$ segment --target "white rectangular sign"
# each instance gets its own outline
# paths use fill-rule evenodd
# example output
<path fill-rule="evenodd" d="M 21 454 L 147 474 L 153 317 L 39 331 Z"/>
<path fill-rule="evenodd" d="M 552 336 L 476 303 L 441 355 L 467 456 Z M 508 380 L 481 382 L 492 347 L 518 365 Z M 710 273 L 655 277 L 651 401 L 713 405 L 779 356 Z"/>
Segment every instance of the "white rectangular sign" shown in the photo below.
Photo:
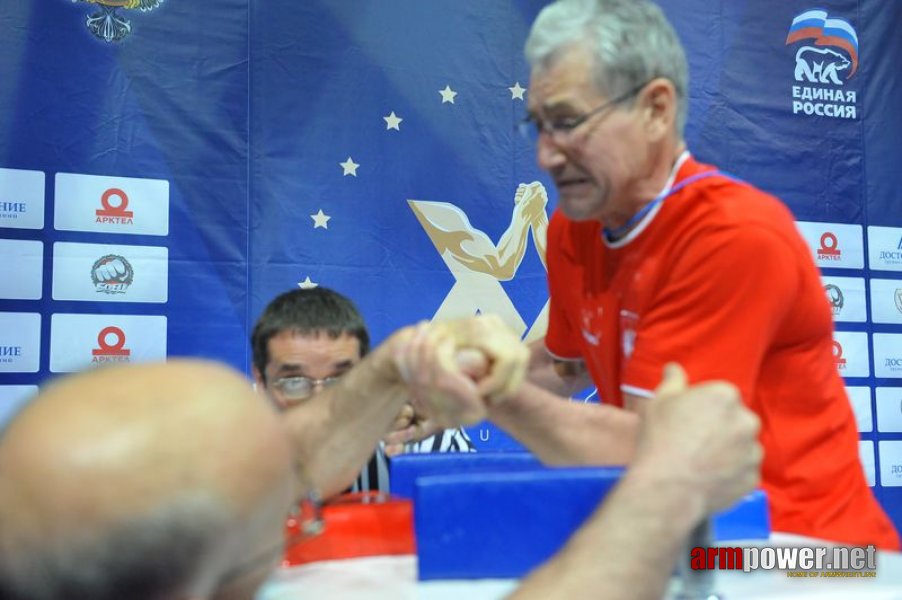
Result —
<path fill-rule="evenodd" d="M 33 373 L 39 371 L 40 359 L 41 315 L 37 313 L 26 313 L 0 312 L 0 372 L 13 373 Z"/>
<path fill-rule="evenodd" d="M 839 322 L 867 322 L 867 313 L 865 287 L 865 282 L 863 278 L 840 277 L 829 277 L 823 276 L 822 281 L 827 297 L 832 309 L 834 321 Z"/>
<path fill-rule="evenodd" d="M 822 268 L 841 268 L 860 269 L 864 268 L 863 228 L 859 225 L 832 223 L 806 222 L 798 221 L 797 226 L 812 252 L 818 266 Z"/>
<path fill-rule="evenodd" d="M 902 378 L 902 334 L 873 333 L 874 356 L 875 376 L 882 378 Z"/>
<path fill-rule="evenodd" d="M 58 314 L 53 314 L 51 320 L 50 355 L 50 371 L 55 372 L 72 372 L 95 366 L 114 363 L 162 360 L 166 358 L 167 338 L 167 319 L 163 316 Z"/>
<path fill-rule="evenodd" d="M 868 226 L 868 244 L 869 264 L 870 270 L 902 271 L 902 228 Z"/>
<path fill-rule="evenodd" d="M 871 295 L 871 305 L 872 319 L 874 323 L 902 324 L 902 279 L 897 280 L 881 279 L 870 279 Z"/>
<path fill-rule="evenodd" d="M 11 417 L 17 413 L 20 407 L 37 394 L 39 388 L 34 385 L 0 385 L 0 427 L 2 427 Z"/>
<path fill-rule="evenodd" d="M 876 485 L 876 462 L 874 452 L 874 441 L 859 441 L 859 457 L 868 485 L 872 487 Z"/>
<path fill-rule="evenodd" d="M 58 173 L 55 179 L 54 228 L 59 230 L 166 236 L 169 231 L 169 182 L 165 180 Z"/>
<path fill-rule="evenodd" d="M 835 332 L 833 353 L 835 362 L 840 375 L 844 377 L 866 377 L 870 376 L 869 355 L 867 332 Z"/>
<path fill-rule="evenodd" d="M 23 229 L 42 229 L 44 225 L 45 203 L 45 174 L 41 171 L 24 170 L 0 168 L 0 227 Z"/>
<path fill-rule="evenodd" d="M 879 432 L 902 433 L 902 387 L 877 387 L 876 393 L 877 428 Z"/>
<path fill-rule="evenodd" d="M 136 302 L 165 303 L 168 299 L 168 249 L 164 247 L 90 244 L 56 242 L 53 248 L 54 259 L 52 296 L 54 300 L 72 300 L 106 302 Z"/>
<path fill-rule="evenodd" d="M 873 432 L 873 421 L 871 403 L 871 395 L 870 388 L 865 386 L 846 387 L 847 394 L 850 400 L 856 420 L 859 432 Z"/>
<path fill-rule="evenodd" d="M 11 240 L 1 239 L 0 244 L 0 299 L 38 300 L 42 298 L 43 290 L 43 242 L 28 240 Z"/>
<path fill-rule="evenodd" d="M 890 440 L 880 440 L 878 446 L 880 457 L 880 469 L 881 485 L 884 487 L 902 487 L 902 441 Z"/>

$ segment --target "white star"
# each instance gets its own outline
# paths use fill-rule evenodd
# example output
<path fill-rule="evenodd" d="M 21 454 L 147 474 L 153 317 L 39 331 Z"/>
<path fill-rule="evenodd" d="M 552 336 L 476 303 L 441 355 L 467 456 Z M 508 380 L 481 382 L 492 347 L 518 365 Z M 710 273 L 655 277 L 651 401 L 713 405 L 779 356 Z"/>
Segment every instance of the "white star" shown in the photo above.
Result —
<path fill-rule="evenodd" d="M 314 220 L 314 229 L 321 227 L 325 229 L 329 229 L 327 223 L 333 217 L 326 215 L 320 208 L 317 213 L 309 216 Z"/>
<path fill-rule="evenodd" d="M 397 116 L 393 110 L 388 116 L 382 117 L 386 122 L 386 130 L 394 129 L 395 130 L 400 131 L 399 125 L 404 119 Z"/>
<path fill-rule="evenodd" d="M 439 91 L 442 97 L 442 103 L 450 103 L 454 104 L 454 99 L 458 92 L 453 91 L 447 83 L 444 89 Z"/>
<path fill-rule="evenodd" d="M 351 175 L 356 177 L 357 175 L 356 171 L 360 164 L 354 162 L 352 158 L 349 156 L 346 161 L 338 164 L 343 168 L 343 176 Z"/>
<path fill-rule="evenodd" d="M 298 283 L 298 287 L 302 289 L 312 289 L 318 287 L 318 284 L 312 281 L 308 275 L 304 281 Z"/>
<path fill-rule="evenodd" d="M 512 99 L 524 100 L 524 93 L 528 90 L 520 86 L 519 82 L 516 82 L 514 86 L 508 88 L 512 95 Z"/>

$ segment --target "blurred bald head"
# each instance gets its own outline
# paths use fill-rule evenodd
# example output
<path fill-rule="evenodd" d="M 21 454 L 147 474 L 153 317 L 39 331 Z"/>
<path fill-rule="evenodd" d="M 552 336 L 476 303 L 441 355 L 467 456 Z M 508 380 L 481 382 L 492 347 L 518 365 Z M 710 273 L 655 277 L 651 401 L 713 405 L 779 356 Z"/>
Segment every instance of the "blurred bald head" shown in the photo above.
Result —
<path fill-rule="evenodd" d="M 245 557 L 277 547 L 286 510 L 291 500 L 290 464 L 286 440 L 274 413 L 257 399 L 244 378 L 220 365 L 197 361 L 179 361 L 162 364 L 112 367 L 73 376 L 51 385 L 10 424 L 0 441 L 0 599 L 41 600 L 58 598 L 102 600 L 210 597 Z M 262 576 L 277 556 L 263 557 Z"/>

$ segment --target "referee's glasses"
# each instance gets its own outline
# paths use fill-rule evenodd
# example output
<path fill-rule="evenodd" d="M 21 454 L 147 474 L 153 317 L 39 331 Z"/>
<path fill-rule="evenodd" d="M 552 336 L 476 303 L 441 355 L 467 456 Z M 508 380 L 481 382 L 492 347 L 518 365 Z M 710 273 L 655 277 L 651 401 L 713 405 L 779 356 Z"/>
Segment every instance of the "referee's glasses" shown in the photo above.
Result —
<path fill-rule="evenodd" d="M 335 384 L 341 377 L 341 375 L 335 375 L 319 379 L 314 379 L 302 376 L 283 377 L 276 379 L 271 383 L 272 387 L 278 390 L 285 399 L 295 402 L 297 402 L 309 399 L 314 393 L 317 387 L 325 388 Z"/>

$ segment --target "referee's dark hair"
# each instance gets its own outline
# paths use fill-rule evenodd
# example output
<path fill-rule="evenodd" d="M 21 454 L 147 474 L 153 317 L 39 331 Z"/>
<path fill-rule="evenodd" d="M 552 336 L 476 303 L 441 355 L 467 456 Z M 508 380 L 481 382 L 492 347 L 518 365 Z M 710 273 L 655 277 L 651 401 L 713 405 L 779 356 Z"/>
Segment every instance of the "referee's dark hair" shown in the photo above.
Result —
<path fill-rule="evenodd" d="M 265 368 L 269 360 L 268 343 L 271 338 L 283 331 L 290 330 L 303 335 L 314 335 L 324 333 L 334 339 L 344 334 L 352 335 L 359 340 L 361 356 L 368 354 L 370 343 L 368 331 L 361 315 L 352 301 L 339 293 L 326 287 L 319 286 L 309 289 L 295 289 L 280 295 L 270 302 L 255 325 L 251 337 L 251 343 L 254 365 L 265 381 Z"/>

